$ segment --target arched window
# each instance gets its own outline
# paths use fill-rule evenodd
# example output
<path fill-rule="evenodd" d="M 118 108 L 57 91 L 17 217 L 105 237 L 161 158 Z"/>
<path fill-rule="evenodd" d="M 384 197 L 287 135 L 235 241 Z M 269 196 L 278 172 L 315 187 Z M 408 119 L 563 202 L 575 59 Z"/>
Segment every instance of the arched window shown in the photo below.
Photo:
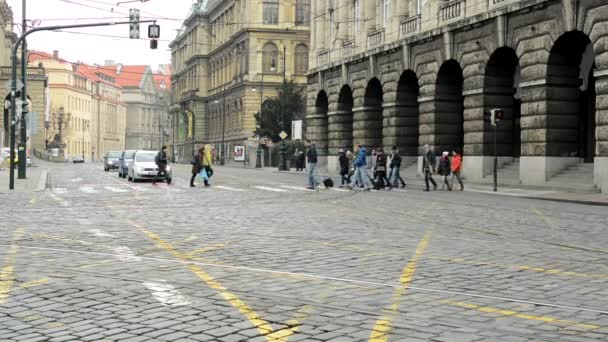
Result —
<path fill-rule="evenodd" d="M 295 68 L 295 74 L 304 74 L 308 71 L 309 51 L 306 45 L 301 44 L 295 47 L 295 58 L 294 62 Z"/>
<path fill-rule="evenodd" d="M 263 20 L 265 24 L 278 24 L 279 4 L 279 0 L 264 0 L 263 3 Z"/>
<path fill-rule="evenodd" d="M 296 25 L 309 25 L 310 23 L 310 0 L 296 0 L 296 16 L 295 21 Z"/>
<path fill-rule="evenodd" d="M 262 61 L 262 68 L 263 72 L 268 73 L 272 73 L 276 72 L 277 68 L 278 53 L 278 49 L 275 45 L 271 43 L 267 43 L 263 48 L 262 52 L 263 56 Z"/>

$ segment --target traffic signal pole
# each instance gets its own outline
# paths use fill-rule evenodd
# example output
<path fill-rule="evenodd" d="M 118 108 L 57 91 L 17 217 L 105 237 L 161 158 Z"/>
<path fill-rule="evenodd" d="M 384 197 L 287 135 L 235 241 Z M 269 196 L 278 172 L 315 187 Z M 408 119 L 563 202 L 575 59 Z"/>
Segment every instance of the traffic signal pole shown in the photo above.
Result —
<path fill-rule="evenodd" d="M 16 104 L 17 82 L 17 53 L 21 44 L 25 41 L 26 37 L 36 32 L 45 31 L 51 31 L 63 29 L 95 27 L 133 24 L 131 20 L 124 22 L 109 22 L 82 24 L 49 26 L 45 27 L 37 27 L 27 31 L 23 31 L 22 35 L 18 38 L 11 51 L 11 95 L 10 132 L 10 154 L 9 189 L 14 191 L 15 181 L 15 156 L 16 134 L 16 125 L 17 113 Z M 138 23 L 155 23 L 157 20 L 145 20 L 143 21 L 138 21 Z M 24 72 L 25 79 L 26 81 L 26 76 Z"/>
<path fill-rule="evenodd" d="M 497 145 L 497 125 L 494 125 L 494 150 L 493 171 L 493 191 L 497 193 L 497 172 L 498 166 Z"/>
<path fill-rule="evenodd" d="M 21 90 L 21 97 L 22 103 L 20 125 L 20 143 L 18 146 L 18 179 L 26 179 L 27 157 L 26 151 L 27 145 L 27 138 L 26 115 L 28 114 L 27 105 L 27 44 L 26 40 L 23 40 L 21 66 L 23 88 Z M 27 27 L 26 12 L 26 0 L 22 0 L 22 31 L 24 33 Z"/>

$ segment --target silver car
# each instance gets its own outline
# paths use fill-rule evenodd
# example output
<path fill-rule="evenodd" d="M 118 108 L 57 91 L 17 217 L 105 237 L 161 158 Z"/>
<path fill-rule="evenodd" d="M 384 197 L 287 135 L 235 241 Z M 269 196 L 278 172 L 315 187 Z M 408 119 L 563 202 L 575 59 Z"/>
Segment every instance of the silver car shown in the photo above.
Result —
<path fill-rule="evenodd" d="M 158 152 L 156 151 L 136 151 L 132 162 L 129 164 L 127 176 L 129 181 L 137 182 L 137 181 L 154 179 L 158 172 L 158 167 L 155 162 L 155 158 Z M 170 165 L 167 165 L 166 172 L 167 176 L 162 179 L 169 184 L 172 182 L 172 171 Z"/>

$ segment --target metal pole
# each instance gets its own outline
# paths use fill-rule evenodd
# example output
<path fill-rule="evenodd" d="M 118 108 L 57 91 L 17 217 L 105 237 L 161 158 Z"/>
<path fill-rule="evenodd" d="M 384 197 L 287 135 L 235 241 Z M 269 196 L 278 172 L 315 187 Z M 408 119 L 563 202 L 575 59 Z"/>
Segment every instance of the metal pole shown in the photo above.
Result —
<path fill-rule="evenodd" d="M 263 111 L 263 97 L 264 77 L 264 73 L 263 69 L 261 74 L 260 97 L 260 104 L 259 121 L 258 144 L 256 152 L 256 163 L 255 167 L 258 168 L 262 168 L 263 166 L 261 155 L 262 155 L 261 142 L 261 137 L 263 117 L 262 115 Z"/>
<path fill-rule="evenodd" d="M 283 101 L 281 101 L 282 117 L 281 127 L 282 131 L 285 131 L 285 107 L 286 85 L 286 47 L 284 44 L 283 51 Z M 287 151 L 287 147 L 285 143 L 285 139 L 282 139 L 280 149 L 280 156 L 279 171 L 288 171 L 287 162 L 287 157 L 286 155 Z"/>
<path fill-rule="evenodd" d="M 27 100 L 27 43 L 25 38 L 22 43 L 21 72 L 23 87 L 21 91 L 21 98 L 24 104 L 24 107 L 21 108 L 20 133 L 19 154 L 18 175 L 18 179 L 26 179 L 26 160 L 27 136 L 26 119 L 27 111 L 25 110 L 25 104 Z M 26 0 L 22 0 L 22 31 L 23 33 L 27 30 L 26 9 Z"/>
<path fill-rule="evenodd" d="M 497 153 L 497 124 L 495 124 L 494 127 L 494 151 L 493 172 L 493 191 L 497 193 L 497 168 L 498 164 Z"/>
<path fill-rule="evenodd" d="M 223 100 L 222 117 L 222 133 L 221 152 L 221 156 L 220 165 L 224 165 L 225 163 L 225 120 L 226 108 L 225 104 L 226 99 L 225 86 L 224 88 Z"/>

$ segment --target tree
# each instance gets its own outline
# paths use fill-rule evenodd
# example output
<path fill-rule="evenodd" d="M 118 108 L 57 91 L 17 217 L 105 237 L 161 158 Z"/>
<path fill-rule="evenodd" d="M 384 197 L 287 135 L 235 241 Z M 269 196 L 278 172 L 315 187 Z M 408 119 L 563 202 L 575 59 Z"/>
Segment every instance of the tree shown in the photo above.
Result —
<path fill-rule="evenodd" d="M 292 120 L 298 120 L 303 118 L 305 111 L 305 99 L 302 87 L 296 84 L 293 81 L 285 82 L 282 87 L 278 89 L 277 96 L 269 99 L 264 102 L 262 106 L 262 116 L 259 112 L 255 114 L 256 125 L 256 129 L 254 133 L 260 137 L 269 137 L 273 142 L 277 142 L 281 140 L 279 134 L 283 129 L 291 138 L 291 124 Z"/>

